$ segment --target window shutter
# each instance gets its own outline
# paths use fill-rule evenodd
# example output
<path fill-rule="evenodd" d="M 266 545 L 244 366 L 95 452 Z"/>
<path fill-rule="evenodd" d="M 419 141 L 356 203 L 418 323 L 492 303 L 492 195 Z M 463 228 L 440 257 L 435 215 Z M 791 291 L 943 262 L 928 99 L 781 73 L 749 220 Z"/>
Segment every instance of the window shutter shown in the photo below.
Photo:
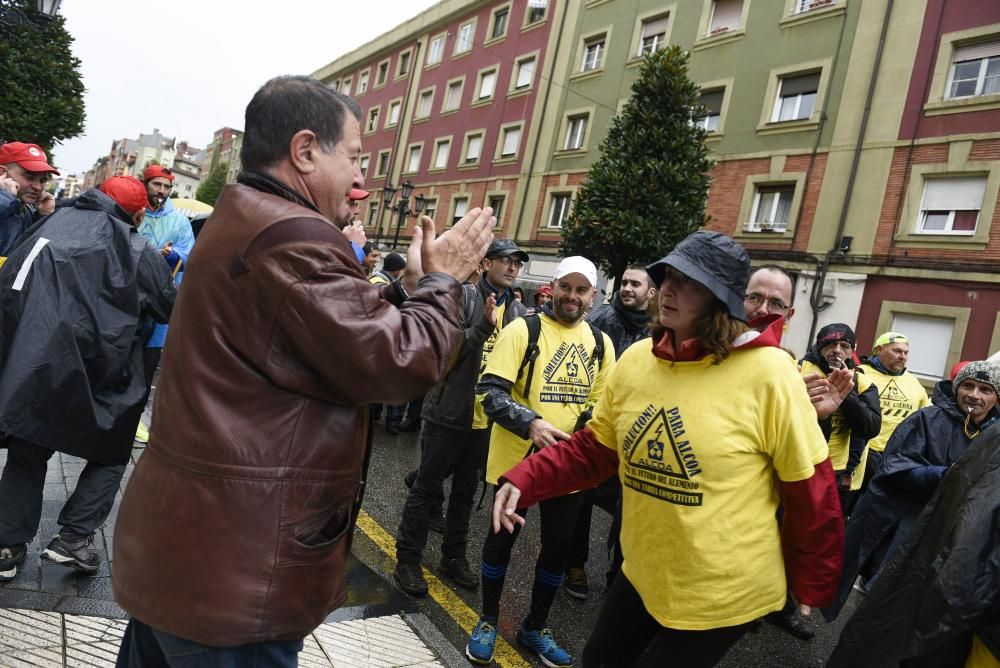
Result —
<path fill-rule="evenodd" d="M 960 62 L 1000 56 L 1000 40 L 996 41 L 976 43 L 960 47 L 955 50 L 953 62 Z"/>
<path fill-rule="evenodd" d="M 927 179 L 925 183 L 923 210 L 947 211 L 952 210 L 981 210 L 985 192 L 986 178 L 981 176 L 969 177 Z"/>
<path fill-rule="evenodd" d="M 710 32 L 720 28 L 735 28 L 739 26 L 741 21 L 743 0 L 715 0 L 710 28 Z"/>
<path fill-rule="evenodd" d="M 780 95 L 783 97 L 808 93 L 816 93 L 818 89 L 820 74 L 816 73 L 811 74 L 787 77 L 781 79 L 781 86 Z"/>
<path fill-rule="evenodd" d="M 669 16 L 663 16 L 663 17 L 649 21 L 643 24 L 642 37 L 644 39 L 651 36 L 659 34 L 665 34 L 667 29 Z"/>

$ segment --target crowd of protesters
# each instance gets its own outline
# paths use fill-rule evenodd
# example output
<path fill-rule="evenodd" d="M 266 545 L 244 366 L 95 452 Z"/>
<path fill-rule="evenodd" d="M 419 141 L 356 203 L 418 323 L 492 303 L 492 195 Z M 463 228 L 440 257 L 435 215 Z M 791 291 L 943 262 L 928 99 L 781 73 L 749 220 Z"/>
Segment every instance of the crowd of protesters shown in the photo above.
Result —
<path fill-rule="evenodd" d="M 423 217 L 406 252 L 385 252 L 367 240 L 356 214 L 364 192 L 358 103 L 306 77 L 279 77 L 263 85 L 247 106 L 241 175 L 221 195 L 199 238 L 169 200 L 174 177 L 169 168 L 150 164 L 139 179 L 117 175 L 72 200 L 57 202 L 44 186 L 56 172 L 42 147 L 18 141 L 0 145 L 0 446 L 8 451 L 0 485 L 0 582 L 17 578 L 39 529 L 47 461 L 58 451 L 87 461 L 40 558 L 91 576 L 101 564 L 90 542 L 110 514 L 135 440 L 149 443 L 125 490 L 114 535 L 114 598 L 131 617 L 119 654 L 118 666 L 295 665 L 305 637 L 345 600 L 345 563 L 365 488 L 374 426 L 383 415 L 387 434 L 420 431 L 420 459 L 400 515 L 392 580 L 411 597 L 427 595 L 422 559 L 432 527 L 444 533 L 438 572 L 457 586 L 481 593 L 481 611 L 464 651 L 473 664 L 492 663 L 507 575 L 521 528 L 537 504 L 541 543 L 516 642 L 551 668 L 577 664 L 547 624 L 558 591 L 583 600 L 600 591 L 603 605 L 579 661 L 584 666 L 714 666 L 742 636 L 765 620 L 806 641 L 813 609 L 835 620 L 854 591 L 861 600 L 830 659 L 830 666 L 1000 666 L 1000 540 L 997 536 L 1000 368 L 986 361 L 962 362 L 929 394 L 907 367 L 910 343 L 905 332 L 882 332 L 865 358 L 848 323 L 827 323 L 798 361 L 779 345 L 793 313 L 793 277 L 779 265 L 752 268 L 747 250 L 725 234 L 703 230 L 624 272 L 606 304 L 599 299 L 597 266 L 584 256 L 565 257 L 528 303 L 518 279 L 531 257 L 514 240 L 493 238 L 493 210 L 474 208 L 442 235 Z M 610 514 L 605 585 L 592 588 L 586 577 L 594 506 Z M 483 479 L 495 496 L 489 527 L 470 527 L 476 488 Z M 156 370 L 160 373 L 149 430 L 141 420 Z M 470 563 L 469 534 L 487 531 L 478 563 Z"/>

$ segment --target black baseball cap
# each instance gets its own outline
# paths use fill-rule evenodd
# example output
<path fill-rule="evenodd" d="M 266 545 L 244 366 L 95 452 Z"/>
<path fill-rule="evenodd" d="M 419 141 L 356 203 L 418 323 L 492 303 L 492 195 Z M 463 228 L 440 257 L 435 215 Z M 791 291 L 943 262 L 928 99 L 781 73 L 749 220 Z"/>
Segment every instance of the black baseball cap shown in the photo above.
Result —
<path fill-rule="evenodd" d="M 529 255 L 518 246 L 515 241 L 508 239 L 495 239 L 490 245 L 485 256 L 488 260 L 513 256 L 525 263 L 529 261 Z"/>

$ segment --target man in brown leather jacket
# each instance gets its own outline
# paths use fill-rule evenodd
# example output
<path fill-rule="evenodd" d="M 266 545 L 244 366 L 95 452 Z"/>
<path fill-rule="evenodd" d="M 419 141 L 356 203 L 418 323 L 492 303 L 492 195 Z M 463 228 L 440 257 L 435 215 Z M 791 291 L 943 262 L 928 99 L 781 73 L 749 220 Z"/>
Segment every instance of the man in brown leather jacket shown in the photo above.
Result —
<path fill-rule="evenodd" d="M 458 315 L 459 284 L 485 252 L 495 220 L 490 209 L 474 209 L 451 230 L 435 237 L 432 220 L 424 217 L 415 232 L 403 281 L 382 288 L 369 284 L 342 230 L 351 216 L 350 190 L 363 187 L 358 104 L 308 77 L 280 77 L 265 84 L 247 106 L 241 177 L 224 190 L 187 266 L 184 298 L 175 310 L 163 361 L 149 446 L 136 467 L 121 504 L 115 536 L 113 581 L 116 600 L 133 617 L 120 650 L 119 665 L 172 665 L 182 655 L 186 666 L 295 665 L 303 638 L 345 599 L 344 566 L 363 492 L 370 441 L 367 403 L 398 403 L 425 392 L 443 377 L 449 358 L 462 339 Z"/>

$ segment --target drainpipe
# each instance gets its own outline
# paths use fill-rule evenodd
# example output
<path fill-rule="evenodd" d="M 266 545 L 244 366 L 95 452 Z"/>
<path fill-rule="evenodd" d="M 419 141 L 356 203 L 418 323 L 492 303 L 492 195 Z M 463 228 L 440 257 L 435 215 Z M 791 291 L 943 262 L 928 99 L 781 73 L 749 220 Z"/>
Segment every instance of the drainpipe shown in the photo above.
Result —
<path fill-rule="evenodd" d="M 808 341 L 814 340 L 818 323 L 819 312 L 829 306 L 823 302 L 823 290 L 832 257 L 840 252 L 842 235 L 846 226 L 848 212 L 858 171 L 863 144 L 883 53 L 892 9 L 895 0 L 888 0 L 882 22 L 880 37 L 873 66 L 854 152 L 833 246 L 826 253 L 821 267 L 814 281 L 810 297 L 810 305 L 812 309 L 812 319 Z"/>

